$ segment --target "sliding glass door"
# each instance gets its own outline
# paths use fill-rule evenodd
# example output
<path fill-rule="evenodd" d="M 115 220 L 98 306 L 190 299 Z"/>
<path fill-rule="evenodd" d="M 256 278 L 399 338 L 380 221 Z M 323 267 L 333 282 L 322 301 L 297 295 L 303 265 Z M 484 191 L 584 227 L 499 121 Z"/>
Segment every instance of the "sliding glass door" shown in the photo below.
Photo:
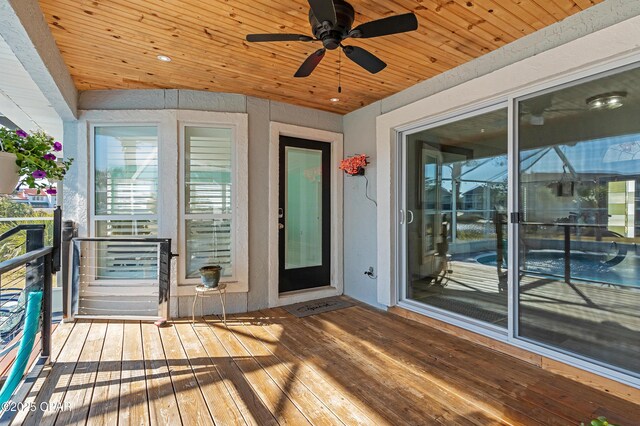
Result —
<path fill-rule="evenodd" d="M 398 259 L 401 304 L 476 331 L 484 332 L 547 356 L 557 357 L 618 377 L 640 377 L 640 194 L 640 66 L 629 67 L 514 98 L 503 104 L 456 116 L 404 132 L 399 146 Z"/>
<path fill-rule="evenodd" d="M 519 175 L 518 200 L 520 215 L 519 240 L 517 335 L 521 338 L 638 375 L 640 371 L 640 257 L 640 131 L 640 69 L 636 68 L 530 96 L 517 102 L 519 117 L 517 122 Z"/>
<path fill-rule="evenodd" d="M 507 166 L 507 108 L 501 107 L 488 110 L 443 124 L 432 126 L 406 136 L 403 151 L 404 174 L 403 209 L 404 256 L 406 284 L 405 295 L 408 300 L 423 303 L 438 310 L 472 319 L 499 328 L 507 328 L 507 224 L 506 220 L 508 179 Z"/>

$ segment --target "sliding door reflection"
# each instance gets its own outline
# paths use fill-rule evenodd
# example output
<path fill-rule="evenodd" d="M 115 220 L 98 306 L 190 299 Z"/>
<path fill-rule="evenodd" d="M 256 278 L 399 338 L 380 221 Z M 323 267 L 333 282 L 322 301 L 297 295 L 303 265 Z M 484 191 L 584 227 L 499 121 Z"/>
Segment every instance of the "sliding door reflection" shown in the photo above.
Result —
<path fill-rule="evenodd" d="M 637 87 L 640 81 L 640 70 L 636 69 L 541 95 L 519 102 L 519 202 L 522 220 L 519 235 L 519 307 L 518 330 L 521 337 L 640 375 L 640 251 L 638 247 L 640 228 L 640 123 L 637 118 L 640 111 L 640 98 L 626 93 L 627 88 Z"/>
<path fill-rule="evenodd" d="M 507 327 L 507 225 L 506 221 L 507 203 L 507 108 L 489 112 L 444 125 L 427 129 L 407 136 L 406 147 L 406 256 L 407 298 L 441 309 L 500 327 Z"/>

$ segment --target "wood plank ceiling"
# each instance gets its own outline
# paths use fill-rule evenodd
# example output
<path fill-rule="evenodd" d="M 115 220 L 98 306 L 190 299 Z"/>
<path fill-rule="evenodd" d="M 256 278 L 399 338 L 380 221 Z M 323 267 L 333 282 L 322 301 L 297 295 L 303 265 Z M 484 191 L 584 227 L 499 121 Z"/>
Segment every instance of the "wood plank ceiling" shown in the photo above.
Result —
<path fill-rule="evenodd" d="M 292 76 L 305 58 L 321 46 L 319 42 L 248 43 L 243 39 L 247 33 L 311 33 L 307 15 L 309 7 L 306 0 L 273 1 L 263 0 L 40 0 L 40 5 L 79 90 L 164 88 L 193 89 L 245 94 L 340 113 L 346 113 L 388 96 L 496 49 L 519 38 L 583 10 L 603 0 L 350 0 L 356 11 L 354 27 L 364 22 L 410 11 L 417 15 L 420 27 L 414 32 L 372 39 L 351 40 L 347 43 L 366 48 L 388 63 L 388 68 L 373 76 L 342 56 L 342 95 L 337 95 L 339 51 L 330 51 L 312 75 L 301 80 Z M 171 56 L 172 62 L 164 63 L 156 60 L 159 54 Z M 340 102 L 332 103 L 328 99 L 340 96 Z"/>

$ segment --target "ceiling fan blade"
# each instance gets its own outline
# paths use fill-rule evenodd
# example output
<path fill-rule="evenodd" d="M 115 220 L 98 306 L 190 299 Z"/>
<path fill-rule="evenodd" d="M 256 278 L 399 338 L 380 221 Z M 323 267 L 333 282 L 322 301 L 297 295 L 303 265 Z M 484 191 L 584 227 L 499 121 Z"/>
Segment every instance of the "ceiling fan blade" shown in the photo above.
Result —
<path fill-rule="evenodd" d="M 418 27 L 418 22 L 416 16 L 412 13 L 406 13 L 408 14 L 397 15 L 365 23 L 360 25 L 352 30 L 352 37 L 359 38 L 369 38 L 383 36 L 400 33 L 416 30 Z"/>
<path fill-rule="evenodd" d="M 377 57 L 371 53 L 364 49 L 356 46 L 344 46 L 343 50 L 347 57 L 354 62 L 368 71 L 373 74 L 378 73 L 386 67 L 386 63 L 381 60 Z"/>
<path fill-rule="evenodd" d="M 321 23 L 328 21 L 334 25 L 337 21 L 335 8 L 332 0 L 308 0 L 308 2 L 315 18 Z"/>
<path fill-rule="evenodd" d="M 315 52 L 310 55 L 303 63 L 297 71 L 293 77 L 306 77 L 310 75 L 321 61 L 325 55 L 326 49 L 322 48 Z"/>
<path fill-rule="evenodd" d="M 307 42 L 315 40 L 314 38 L 305 35 L 295 34 L 248 34 L 245 39 L 250 42 L 269 42 L 292 41 L 299 41 Z"/>

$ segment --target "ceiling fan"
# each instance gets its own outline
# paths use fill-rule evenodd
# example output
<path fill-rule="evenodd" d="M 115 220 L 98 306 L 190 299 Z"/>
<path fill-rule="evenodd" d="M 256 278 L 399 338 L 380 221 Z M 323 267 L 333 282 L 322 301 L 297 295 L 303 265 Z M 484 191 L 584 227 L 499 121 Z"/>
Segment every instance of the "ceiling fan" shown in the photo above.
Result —
<path fill-rule="evenodd" d="M 370 38 L 384 36 L 416 30 L 418 26 L 417 17 L 412 13 L 392 16 L 362 24 L 352 29 L 355 13 L 354 8 L 344 0 L 308 0 L 310 6 L 309 17 L 312 32 L 314 37 L 298 34 L 250 34 L 245 37 L 247 41 L 254 42 L 302 41 L 303 42 L 322 41 L 323 47 L 310 55 L 303 63 L 294 75 L 296 77 L 308 77 L 322 60 L 327 50 L 334 50 L 340 47 L 348 58 L 372 74 L 379 72 L 386 67 L 386 63 L 368 51 L 358 46 L 345 46 L 341 42 L 348 38 Z"/>

